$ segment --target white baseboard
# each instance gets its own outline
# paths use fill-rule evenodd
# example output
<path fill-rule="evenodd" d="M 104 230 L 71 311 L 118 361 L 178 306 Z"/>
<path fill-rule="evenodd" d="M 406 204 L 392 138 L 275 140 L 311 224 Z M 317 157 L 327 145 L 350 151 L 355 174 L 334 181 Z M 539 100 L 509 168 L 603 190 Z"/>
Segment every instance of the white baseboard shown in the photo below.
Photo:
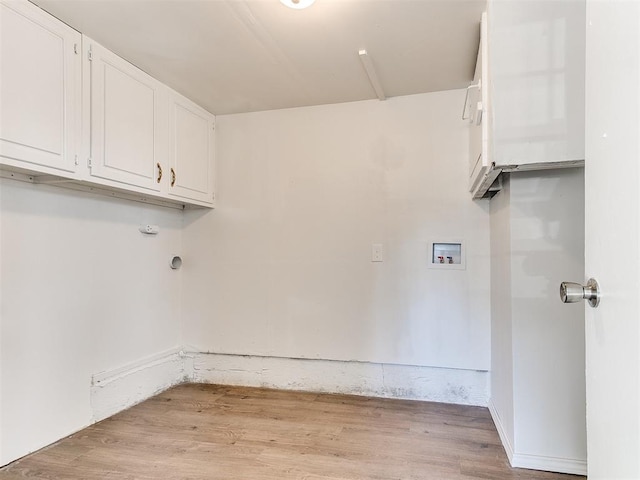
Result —
<path fill-rule="evenodd" d="M 521 468 L 553 472 L 580 475 L 587 475 L 587 460 L 572 459 L 517 453 L 515 451 L 505 429 L 499 414 L 492 400 L 489 400 L 488 407 L 511 466 L 515 468 Z"/>
<path fill-rule="evenodd" d="M 515 453 L 511 461 L 511 465 L 516 468 L 522 468 L 579 475 L 587 476 L 587 464 L 586 460 L 571 459 L 524 454 Z"/>
<path fill-rule="evenodd" d="M 482 371 L 416 366 L 323 360 L 197 353 L 188 353 L 193 370 L 191 380 L 197 383 L 210 383 L 261 387 L 330 393 L 339 393 L 405 399 L 421 400 L 480 406 L 487 406 L 489 394 L 489 372 Z"/>
<path fill-rule="evenodd" d="M 93 413 L 93 421 L 97 422 L 128 408 L 186 380 L 185 365 L 180 348 L 174 348 L 136 361 L 116 369 L 93 375 L 90 392 L 91 406 Z"/>
<path fill-rule="evenodd" d="M 511 465 L 513 466 L 513 461 L 512 461 L 514 453 L 512 445 L 511 440 L 508 435 L 498 412 L 491 398 L 488 403 L 488 407 L 490 414 L 492 418 L 505 452 Z"/>

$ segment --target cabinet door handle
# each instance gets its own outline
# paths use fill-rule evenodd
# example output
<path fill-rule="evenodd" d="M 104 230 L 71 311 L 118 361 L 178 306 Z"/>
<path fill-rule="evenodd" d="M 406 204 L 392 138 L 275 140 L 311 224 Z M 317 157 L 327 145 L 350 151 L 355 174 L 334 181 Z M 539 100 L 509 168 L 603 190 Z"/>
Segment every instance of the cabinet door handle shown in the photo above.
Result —
<path fill-rule="evenodd" d="M 161 166 L 160 163 L 157 163 L 158 172 L 157 183 L 160 183 L 161 179 L 162 179 L 163 171 Z"/>
<path fill-rule="evenodd" d="M 172 188 L 175 184 L 176 180 L 176 174 L 174 169 L 172 168 L 170 169 L 171 173 L 171 186 Z"/>

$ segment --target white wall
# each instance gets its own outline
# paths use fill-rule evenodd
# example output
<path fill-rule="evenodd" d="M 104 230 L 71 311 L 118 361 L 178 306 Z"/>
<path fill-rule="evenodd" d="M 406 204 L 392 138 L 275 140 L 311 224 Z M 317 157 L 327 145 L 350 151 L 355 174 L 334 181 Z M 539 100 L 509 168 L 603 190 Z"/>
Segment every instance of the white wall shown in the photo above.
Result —
<path fill-rule="evenodd" d="M 491 395 L 490 408 L 506 451 L 513 452 L 514 429 L 513 383 L 514 379 L 512 333 L 511 242 L 510 182 L 508 174 L 502 176 L 502 190 L 491 199 L 490 207 L 491 289 Z"/>
<path fill-rule="evenodd" d="M 488 392 L 486 371 L 490 366 L 490 298 L 493 306 L 492 412 L 502 418 L 501 433 L 512 447 L 511 458 L 533 468 L 550 459 L 559 470 L 584 463 L 584 336 L 581 307 L 559 304 L 557 286 L 561 280 L 582 279 L 583 237 L 582 176 L 579 170 L 514 175 L 493 201 L 490 219 L 487 201 L 472 202 L 466 189 L 467 126 L 458 119 L 463 90 L 391 99 L 218 117 L 218 209 L 183 212 L 43 186 L 0 179 L 0 284 L 2 288 L 0 343 L 2 464 L 63 437 L 101 417 L 92 401 L 91 376 L 102 371 L 108 383 L 127 370 L 129 382 L 138 383 L 139 365 L 155 363 L 162 378 L 181 374 L 174 346 L 187 344 L 200 353 L 191 367 L 193 380 L 267 383 L 287 388 L 310 388 L 394 396 L 420 396 L 447 401 L 482 404 Z M 429 240 L 465 239 L 467 245 L 466 270 L 443 271 L 426 268 Z M 143 236 L 137 229 L 142 222 L 161 225 L 158 237 Z M 172 253 L 182 253 L 185 262 L 180 272 L 168 269 L 168 259 Z M 371 263 L 371 243 L 384 244 L 384 263 Z M 121 400 L 100 402 L 99 412 L 111 412 Z M 281 361 L 268 357 L 302 358 L 329 362 Z M 120 390 L 110 382 L 110 395 Z"/>
<path fill-rule="evenodd" d="M 291 381 L 279 373 L 272 382 L 287 387 L 316 369 L 346 372 L 335 386 L 329 381 L 313 388 L 485 404 L 488 397 L 488 375 L 489 361 L 488 202 L 470 202 L 466 189 L 467 126 L 457 118 L 464 92 L 456 91 L 402 98 L 219 118 L 219 207 L 216 211 L 197 210 L 189 213 L 56 188 L 7 180 L 0 180 L 0 280 L 2 290 L 0 337 L 1 399 L 0 463 L 4 464 L 67 435 L 152 393 L 154 388 L 179 380 L 183 367 L 174 348 L 187 342 L 198 351 L 361 362 L 348 365 L 290 363 Z M 465 239 L 467 249 L 466 270 L 447 271 L 426 269 L 429 240 Z M 198 380 L 210 381 L 226 368 L 213 356 L 202 359 Z M 384 263 L 371 263 L 371 243 L 384 243 Z M 144 223 L 160 224 L 160 236 L 143 236 L 137 228 Z M 180 272 L 168 269 L 168 260 L 173 253 L 183 253 L 184 265 Z M 409 365 L 398 371 L 387 364 Z M 185 295 L 180 312 L 181 288 Z"/>
<path fill-rule="evenodd" d="M 558 290 L 562 281 L 582 281 L 584 274 L 584 180 L 582 168 L 532 173 L 512 174 L 504 189 L 492 199 L 491 211 L 492 243 L 492 341 L 492 411 L 502 424 L 500 428 L 514 466 L 580 473 L 586 473 L 584 304 L 565 305 L 560 302 Z"/>
<path fill-rule="evenodd" d="M 182 212 L 51 187 L 0 179 L 0 283 L 2 287 L 0 338 L 1 393 L 0 416 L 2 449 L 0 464 L 4 464 L 29 452 L 42 447 L 91 423 L 93 416 L 90 393 L 92 375 L 177 346 L 179 334 L 179 307 L 180 271 L 172 271 L 168 266 L 170 254 L 181 251 Z M 137 230 L 141 223 L 159 224 L 161 231 L 157 237 L 144 236 Z"/>
<path fill-rule="evenodd" d="M 490 361 L 489 298 L 489 218 L 487 201 L 473 202 L 467 190 L 468 125 L 459 118 L 465 92 L 459 90 L 389 99 L 217 117 L 217 209 L 210 212 L 186 212 L 184 236 L 184 341 L 198 351 L 231 354 L 338 360 L 488 370 Z M 441 271 L 427 268 L 429 240 L 465 239 L 466 245 L 466 270 Z M 384 244 L 384 263 L 371 263 L 371 244 Z"/>

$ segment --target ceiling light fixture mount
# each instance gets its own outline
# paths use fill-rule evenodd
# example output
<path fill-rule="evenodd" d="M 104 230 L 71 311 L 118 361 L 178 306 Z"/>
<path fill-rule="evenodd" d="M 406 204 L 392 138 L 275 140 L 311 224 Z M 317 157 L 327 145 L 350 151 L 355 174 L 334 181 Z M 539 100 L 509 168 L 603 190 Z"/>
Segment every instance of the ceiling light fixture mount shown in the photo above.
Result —
<path fill-rule="evenodd" d="M 316 0 L 280 0 L 281 3 L 286 6 L 290 8 L 297 9 L 303 9 L 308 7 L 312 5 L 315 1 Z"/>

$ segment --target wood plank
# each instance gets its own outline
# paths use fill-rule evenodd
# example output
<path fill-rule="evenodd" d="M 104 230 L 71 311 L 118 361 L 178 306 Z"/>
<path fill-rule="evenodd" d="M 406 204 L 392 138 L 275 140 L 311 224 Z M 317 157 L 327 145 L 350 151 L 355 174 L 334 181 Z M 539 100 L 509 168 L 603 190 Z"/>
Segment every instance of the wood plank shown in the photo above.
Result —
<path fill-rule="evenodd" d="M 577 480 L 583 477 L 510 468 L 489 413 L 485 408 L 423 402 L 215 385 L 186 384 L 174 388 L 84 430 L 0 470 L 0 480 L 33 479 L 78 480 L 96 479 L 177 480 L 247 479 L 258 480 L 393 480 L 475 480 L 482 479 L 505 480 Z"/>

